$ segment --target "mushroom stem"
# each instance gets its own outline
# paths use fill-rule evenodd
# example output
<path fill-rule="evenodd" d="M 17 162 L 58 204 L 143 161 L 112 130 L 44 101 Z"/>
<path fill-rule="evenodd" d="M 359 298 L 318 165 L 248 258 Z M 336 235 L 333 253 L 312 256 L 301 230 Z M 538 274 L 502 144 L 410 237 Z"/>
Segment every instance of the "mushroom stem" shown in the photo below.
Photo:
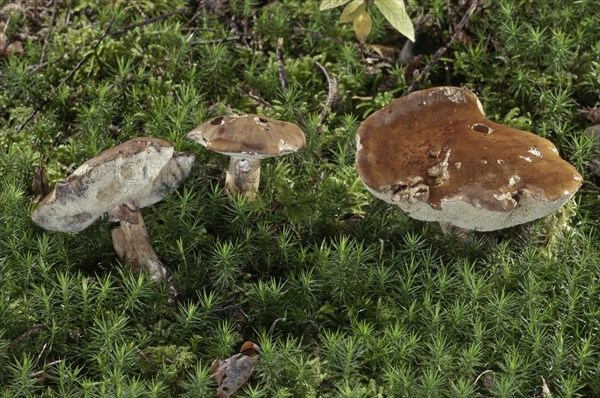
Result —
<path fill-rule="evenodd" d="M 151 244 L 147 232 L 140 210 L 135 202 L 128 202 L 115 207 L 108 212 L 109 222 L 117 226 L 111 230 L 113 245 L 115 250 L 120 260 L 130 264 L 135 272 L 139 272 L 145 269 L 150 273 L 153 280 L 158 281 L 163 281 L 168 279 L 169 272 L 158 256 Z"/>
<path fill-rule="evenodd" d="M 234 196 L 241 193 L 246 201 L 253 201 L 255 198 L 258 190 L 260 178 L 260 159 L 253 159 L 242 157 L 231 156 L 228 169 L 226 175 L 225 185 L 228 193 Z"/>

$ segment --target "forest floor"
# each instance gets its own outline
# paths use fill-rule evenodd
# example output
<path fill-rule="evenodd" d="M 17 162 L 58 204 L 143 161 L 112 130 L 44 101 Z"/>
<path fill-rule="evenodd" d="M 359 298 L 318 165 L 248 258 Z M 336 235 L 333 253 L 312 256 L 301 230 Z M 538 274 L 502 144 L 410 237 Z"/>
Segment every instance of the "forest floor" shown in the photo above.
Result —
<path fill-rule="evenodd" d="M 214 397 L 217 386 L 209 371 L 212 360 L 233 355 L 247 339 L 261 347 L 256 370 L 235 397 L 600 397 L 600 181 L 592 166 L 600 163 L 585 111 L 600 103 L 600 3 L 596 0 L 478 0 L 463 30 L 458 25 L 470 6 L 466 1 L 426 0 L 409 3 L 407 10 L 417 28 L 415 45 L 404 66 L 399 56 L 407 40 L 391 27 L 375 6 L 368 7 L 374 28 L 361 46 L 349 24 L 339 24 L 341 8 L 319 11 L 319 1 L 260 1 L 256 0 L 0 1 L 0 395 L 6 397 Z M 479 96 L 488 119 L 540 135 L 554 143 L 562 156 L 585 177 L 581 189 L 560 212 L 537 221 L 496 232 L 468 234 L 444 233 L 438 224 L 411 219 L 398 208 L 370 195 L 355 170 L 356 129 L 367 116 L 410 90 L 439 86 L 467 87 Z M 42 176 L 46 174 L 50 188 L 99 152 L 140 135 L 172 141 L 176 150 L 196 153 L 196 163 L 184 184 L 162 201 L 142 211 L 153 247 L 172 272 L 178 296 L 174 303 L 166 285 L 134 273 L 116 257 L 106 217 L 78 234 L 44 231 L 30 220 L 38 196 L 47 192 Z M 307 135 L 305 151 L 263 161 L 260 189 L 254 202 L 228 197 L 223 186 L 228 157 L 211 152 L 185 137 L 188 132 L 209 118 L 232 113 L 253 113 L 297 123 Z"/>

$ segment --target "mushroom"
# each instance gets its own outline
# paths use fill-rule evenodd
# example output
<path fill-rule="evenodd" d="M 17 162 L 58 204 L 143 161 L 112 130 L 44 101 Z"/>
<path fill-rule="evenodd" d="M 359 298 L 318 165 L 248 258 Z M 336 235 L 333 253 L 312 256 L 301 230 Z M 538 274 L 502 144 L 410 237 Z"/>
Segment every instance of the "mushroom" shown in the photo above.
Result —
<path fill-rule="evenodd" d="M 356 166 L 360 178 L 370 192 L 382 200 L 397 205 L 410 216 L 419 220 L 436 221 L 469 230 L 488 231 L 500 229 L 528 222 L 554 212 L 573 196 L 582 184 L 582 178 L 575 168 L 560 158 L 557 148 L 549 141 L 534 134 L 499 124 L 485 118 L 481 104 L 476 96 L 466 88 L 438 87 L 413 93 L 392 102 L 366 119 L 359 127 L 356 134 L 357 145 Z"/>
<path fill-rule="evenodd" d="M 225 186 L 229 194 L 234 195 L 241 193 L 247 201 L 252 201 L 255 197 L 259 184 L 261 159 L 288 154 L 302 150 L 305 145 L 305 136 L 303 132 L 297 125 L 253 114 L 245 114 L 241 115 L 232 115 L 214 118 L 200 125 L 186 135 L 212 151 L 230 156 L 230 161 L 226 176 Z"/>
<path fill-rule="evenodd" d="M 194 162 L 195 155 L 187 153 L 175 152 L 171 143 L 157 138 L 141 137 L 125 142 L 101 153 L 83 164 L 64 180 L 56 183 L 56 188 L 44 198 L 33 212 L 31 217 L 36 224 L 48 230 L 66 232 L 77 232 L 82 231 L 107 212 L 112 226 L 112 239 L 114 248 L 121 261 L 131 264 L 135 271 L 147 270 L 155 281 L 167 280 L 168 272 L 151 245 L 140 210 L 159 201 L 170 191 L 178 187 L 188 175 Z"/>

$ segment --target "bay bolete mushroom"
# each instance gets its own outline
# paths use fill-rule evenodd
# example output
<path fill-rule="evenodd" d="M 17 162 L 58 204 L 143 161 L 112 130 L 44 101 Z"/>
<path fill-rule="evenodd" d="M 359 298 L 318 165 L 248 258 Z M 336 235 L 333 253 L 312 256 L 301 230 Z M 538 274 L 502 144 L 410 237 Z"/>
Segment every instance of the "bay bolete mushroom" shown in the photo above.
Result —
<path fill-rule="evenodd" d="M 582 184 L 582 178 L 575 168 L 562 159 L 553 143 L 534 134 L 499 124 L 487 119 L 478 98 L 466 88 L 438 87 L 412 93 L 392 102 L 366 119 L 359 127 L 356 134 L 357 145 L 356 166 L 360 178 L 369 191 L 382 200 L 397 205 L 410 216 L 419 220 L 436 221 L 469 230 L 488 231 L 500 229 L 528 222 L 554 212 L 573 196 Z"/>
<path fill-rule="evenodd" d="M 168 272 L 151 245 L 140 210 L 159 201 L 170 191 L 177 188 L 189 174 L 194 161 L 195 155 L 187 153 L 175 152 L 172 143 L 157 138 L 141 137 L 125 142 L 101 153 L 83 164 L 64 180 L 56 183 L 55 189 L 44 198 L 33 212 L 31 217 L 36 224 L 47 230 L 66 232 L 78 232 L 85 229 L 107 212 L 112 226 L 112 238 L 114 249 L 121 260 L 132 265 L 135 271 L 147 270 L 154 280 L 167 280 Z"/>
<path fill-rule="evenodd" d="M 261 159 L 288 154 L 302 150 L 305 145 L 305 136 L 302 130 L 294 124 L 253 114 L 242 114 L 217 117 L 205 122 L 188 133 L 188 137 L 204 146 L 209 150 L 230 156 L 230 161 L 226 176 L 225 186 L 229 194 L 234 195 L 241 193 L 247 201 L 254 200 L 259 185 L 260 177 L 260 165 Z"/>

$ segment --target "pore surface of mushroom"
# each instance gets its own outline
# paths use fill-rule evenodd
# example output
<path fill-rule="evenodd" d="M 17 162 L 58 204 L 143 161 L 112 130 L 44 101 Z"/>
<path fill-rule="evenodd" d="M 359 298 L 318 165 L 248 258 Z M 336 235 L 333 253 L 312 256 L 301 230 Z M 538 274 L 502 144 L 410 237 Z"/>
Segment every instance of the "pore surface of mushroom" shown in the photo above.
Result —
<path fill-rule="evenodd" d="M 128 141 L 101 153 L 83 164 L 64 180 L 57 183 L 55 189 L 45 197 L 32 214 L 33 221 L 38 225 L 49 230 L 65 232 L 78 232 L 85 229 L 104 214 L 108 212 L 111 223 L 115 226 L 112 230 L 113 245 L 120 259 L 131 264 L 136 271 L 147 269 L 155 280 L 165 280 L 168 273 L 151 244 L 139 209 L 160 201 L 166 193 L 178 187 L 190 172 L 194 159 L 193 154 L 175 152 L 171 143 L 156 138 L 140 137 Z"/>
<path fill-rule="evenodd" d="M 188 133 L 188 138 L 194 140 L 210 150 L 230 156 L 229 166 L 227 171 L 225 185 L 229 194 L 234 195 L 238 193 L 243 194 L 246 200 L 253 200 L 258 189 L 260 178 L 260 161 L 265 158 L 288 154 L 302 150 L 305 145 L 305 137 L 303 132 L 297 125 L 253 114 L 243 114 L 218 117 L 207 121 Z"/>
<path fill-rule="evenodd" d="M 399 206 L 413 218 L 447 224 L 470 230 L 487 231 L 505 228 L 537 219 L 555 211 L 574 195 L 582 183 L 582 177 L 571 165 L 561 159 L 555 146 L 549 141 L 534 134 L 499 124 L 485 118 L 481 104 L 476 96 L 466 88 L 438 87 L 413 93 L 392 102 L 366 119 L 359 127 L 356 134 L 357 144 L 356 165 L 359 176 L 370 192 L 380 199 Z"/>

